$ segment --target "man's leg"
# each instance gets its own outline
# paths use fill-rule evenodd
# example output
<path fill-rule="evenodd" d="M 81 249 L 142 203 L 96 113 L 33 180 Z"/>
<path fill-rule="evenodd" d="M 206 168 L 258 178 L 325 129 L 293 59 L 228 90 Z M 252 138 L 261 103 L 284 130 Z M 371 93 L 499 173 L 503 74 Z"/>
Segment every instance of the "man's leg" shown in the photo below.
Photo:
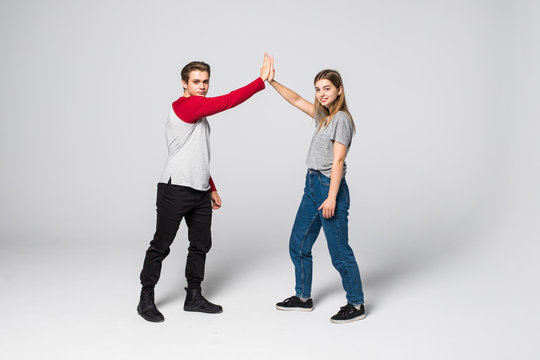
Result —
<path fill-rule="evenodd" d="M 170 251 L 170 247 L 176 235 L 185 211 L 185 204 L 182 198 L 171 185 L 160 183 L 158 186 L 156 231 L 148 249 L 147 249 L 142 271 L 140 275 L 141 284 L 144 289 L 153 289 L 159 280 L 163 261 L 168 255 Z"/>
<path fill-rule="evenodd" d="M 157 309 L 154 303 L 154 288 L 159 280 L 163 261 L 170 252 L 170 247 L 176 235 L 182 218 L 190 203 L 186 190 L 181 191 L 173 185 L 160 183 L 158 186 L 157 203 L 156 201 L 157 211 L 156 231 L 148 249 L 147 249 L 142 271 L 141 270 L 140 278 L 142 286 L 140 302 L 137 310 L 142 317 L 149 321 L 156 322 L 160 322 L 164 320 L 163 316 Z"/>
<path fill-rule="evenodd" d="M 189 288 L 200 288 L 200 285 L 204 278 L 205 265 L 206 255 L 209 251 L 212 245 L 211 236 L 211 230 L 212 210 L 211 205 L 210 192 L 199 193 L 200 198 L 198 202 L 185 216 L 186 224 L 188 228 L 188 233 L 189 245 L 185 273 Z"/>
<path fill-rule="evenodd" d="M 201 283 L 204 279 L 206 255 L 209 251 L 212 245 L 211 236 L 211 225 L 212 213 L 210 192 L 197 192 L 200 198 L 196 205 L 185 215 L 186 223 L 188 227 L 189 244 L 185 273 L 188 285 L 186 289 L 187 293 L 186 300 L 184 306 L 184 311 L 192 311 L 208 313 L 217 313 L 222 312 L 222 307 L 209 302 L 201 295 Z"/>

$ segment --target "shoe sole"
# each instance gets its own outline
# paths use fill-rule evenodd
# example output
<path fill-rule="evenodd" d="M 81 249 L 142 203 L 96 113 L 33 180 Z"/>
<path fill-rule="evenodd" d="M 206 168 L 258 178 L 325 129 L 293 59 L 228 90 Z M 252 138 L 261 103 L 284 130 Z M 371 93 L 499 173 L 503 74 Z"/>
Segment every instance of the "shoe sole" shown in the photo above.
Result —
<path fill-rule="evenodd" d="M 276 309 L 278 310 L 285 311 L 294 311 L 309 312 L 313 311 L 313 308 L 309 308 L 293 307 L 283 307 L 276 305 Z"/>
<path fill-rule="evenodd" d="M 189 312 L 197 312 L 209 314 L 218 314 L 223 312 L 223 310 L 217 311 L 218 312 L 205 311 L 198 308 L 194 308 L 184 307 L 183 310 Z"/>
<path fill-rule="evenodd" d="M 343 324 L 352 322 L 357 321 L 364 319 L 365 319 L 366 315 L 367 314 L 363 314 L 363 315 L 358 316 L 354 318 L 346 320 L 338 320 L 330 319 L 330 323 L 331 322 L 335 324 Z"/>

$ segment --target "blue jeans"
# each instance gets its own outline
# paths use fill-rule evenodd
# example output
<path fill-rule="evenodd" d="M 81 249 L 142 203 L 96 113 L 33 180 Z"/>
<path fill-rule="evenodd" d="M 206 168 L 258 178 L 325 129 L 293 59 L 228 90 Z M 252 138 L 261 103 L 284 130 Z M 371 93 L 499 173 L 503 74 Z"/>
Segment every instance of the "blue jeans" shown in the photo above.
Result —
<path fill-rule="evenodd" d="M 343 288 L 345 289 L 348 303 L 355 305 L 364 304 L 364 298 L 359 270 L 352 250 L 348 243 L 348 211 L 350 203 L 349 191 L 345 178 L 342 179 L 336 200 L 335 216 L 326 220 L 318 208 L 327 198 L 331 180 L 318 171 L 309 169 L 307 173 L 304 194 L 296 216 L 290 239 L 290 255 L 295 268 L 296 288 L 296 296 L 306 298 L 311 297 L 312 274 L 312 255 L 311 251 L 322 227 L 324 231 L 333 265 L 341 275 Z"/>

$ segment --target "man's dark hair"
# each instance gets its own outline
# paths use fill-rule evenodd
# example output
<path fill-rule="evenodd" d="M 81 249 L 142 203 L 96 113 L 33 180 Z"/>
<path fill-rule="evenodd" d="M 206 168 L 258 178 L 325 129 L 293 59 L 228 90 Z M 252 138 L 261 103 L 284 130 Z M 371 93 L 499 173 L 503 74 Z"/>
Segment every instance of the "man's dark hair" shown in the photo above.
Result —
<path fill-rule="evenodd" d="M 193 61 L 184 66 L 184 67 L 181 72 L 181 79 L 187 83 L 189 79 L 189 74 L 193 71 L 198 70 L 202 72 L 206 71 L 210 77 L 210 65 L 204 62 L 200 61 Z"/>

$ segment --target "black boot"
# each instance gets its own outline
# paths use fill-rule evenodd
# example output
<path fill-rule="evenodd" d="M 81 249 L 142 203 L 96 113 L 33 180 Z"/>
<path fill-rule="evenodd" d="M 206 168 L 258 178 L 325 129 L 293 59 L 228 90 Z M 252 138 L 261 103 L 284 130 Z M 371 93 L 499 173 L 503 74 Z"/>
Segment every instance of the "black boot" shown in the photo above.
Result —
<path fill-rule="evenodd" d="M 201 293 L 201 289 L 191 289 L 185 288 L 187 293 L 184 305 L 184 310 L 187 311 L 209 313 L 221 313 L 223 310 L 221 306 L 212 303 L 205 299 Z"/>
<path fill-rule="evenodd" d="M 137 307 L 138 314 L 142 316 L 146 320 L 152 322 L 164 322 L 164 317 L 157 308 L 154 303 L 154 289 L 141 289 L 140 301 Z"/>

